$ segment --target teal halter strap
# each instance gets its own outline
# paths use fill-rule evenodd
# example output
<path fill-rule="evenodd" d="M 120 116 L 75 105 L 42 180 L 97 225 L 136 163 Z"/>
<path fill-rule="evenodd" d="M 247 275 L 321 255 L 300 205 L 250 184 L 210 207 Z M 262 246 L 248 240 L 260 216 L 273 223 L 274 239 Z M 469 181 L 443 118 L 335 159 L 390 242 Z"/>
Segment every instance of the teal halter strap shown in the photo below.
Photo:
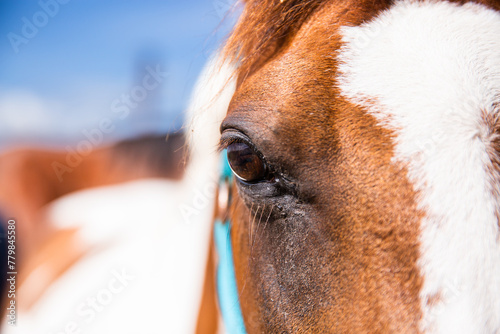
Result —
<path fill-rule="evenodd" d="M 216 218 L 214 229 L 214 236 L 218 257 L 217 282 L 217 289 L 219 305 L 224 322 L 226 331 L 230 334 L 246 334 L 240 304 L 234 269 L 233 255 L 230 237 L 230 230 L 231 224 L 228 217 Z M 227 191 L 227 207 L 229 207 L 231 195 L 230 191 L 233 175 L 228 162 L 225 150 L 222 154 L 222 171 L 220 180 L 219 191 L 225 187 Z"/>

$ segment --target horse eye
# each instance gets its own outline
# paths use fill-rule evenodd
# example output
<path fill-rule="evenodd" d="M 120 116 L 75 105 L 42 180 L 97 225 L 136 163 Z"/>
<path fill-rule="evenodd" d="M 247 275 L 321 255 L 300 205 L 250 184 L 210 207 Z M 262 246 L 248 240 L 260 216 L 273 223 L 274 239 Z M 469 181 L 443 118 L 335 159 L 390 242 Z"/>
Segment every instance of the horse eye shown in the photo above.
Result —
<path fill-rule="evenodd" d="M 244 143 L 240 142 L 230 144 L 227 148 L 227 155 L 230 167 L 237 177 L 246 182 L 257 182 L 263 180 L 266 175 L 266 166 L 262 160 L 251 147 Z"/>

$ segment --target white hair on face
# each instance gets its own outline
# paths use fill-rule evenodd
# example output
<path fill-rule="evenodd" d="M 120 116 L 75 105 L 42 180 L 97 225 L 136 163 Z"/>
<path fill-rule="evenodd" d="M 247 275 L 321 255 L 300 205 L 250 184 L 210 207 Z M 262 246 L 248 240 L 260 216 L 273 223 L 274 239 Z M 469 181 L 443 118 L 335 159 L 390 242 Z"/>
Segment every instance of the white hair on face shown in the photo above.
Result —
<path fill-rule="evenodd" d="M 187 136 L 189 148 L 189 163 L 184 178 L 188 192 L 187 197 L 190 201 L 181 205 L 188 206 L 196 204 L 200 195 L 204 196 L 205 202 L 203 209 L 189 214 L 185 219 L 189 220 L 202 221 L 203 225 L 197 225 L 201 228 L 206 227 L 212 228 L 213 211 L 215 204 L 215 192 L 221 167 L 217 147 L 220 136 L 219 130 L 221 124 L 227 113 L 228 107 L 235 90 L 235 81 L 233 75 L 235 67 L 224 62 L 219 54 L 214 54 L 199 77 L 192 95 L 187 114 L 188 125 L 187 130 Z M 225 333 L 224 325 L 219 313 L 218 328 L 218 333 Z"/>
<path fill-rule="evenodd" d="M 493 129 L 484 121 L 485 117 L 495 119 L 499 116 L 500 94 L 500 14 L 481 5 L 470 3 L 461 6 L 444 1 L 399 1 L 372 21 L 357 27 L 343 27 L 342 32 L 344 44 L 339 55 L 340 67 L 339 86 L 343 95 L 351 101 L 364 107 L 383 125 L 396 133 L 394 162 L 408 166 L 408 176 L 418 195 L 418 206 L 426 214 L 421 223 L 421 254 L 419 265 L 424 282 L 420 295 L 423 315 L 421 331 L 437 333 L 500 333 L 500 262 L 499 223 L 496 214 L 500 209 L 499 200 L 495 195 L 499 191 L 498 177 L 492 177 L 491 144 Z"/>
<path fill-rule="evenodd" d="M 219 54 L 215 54 L 208 62 L 198 79 L 187 111 L 188 127 L 187 135 L 190 149 L 190 159 L 198 160 L 199 159 L 203 160 L 210 156 L 215 152 L 220 135 L 219 132 L 219 127 L 226 115 L 229 103 L 234 93 L 235 85 L 232 75 L 236 67 L 224 63 Z"/>

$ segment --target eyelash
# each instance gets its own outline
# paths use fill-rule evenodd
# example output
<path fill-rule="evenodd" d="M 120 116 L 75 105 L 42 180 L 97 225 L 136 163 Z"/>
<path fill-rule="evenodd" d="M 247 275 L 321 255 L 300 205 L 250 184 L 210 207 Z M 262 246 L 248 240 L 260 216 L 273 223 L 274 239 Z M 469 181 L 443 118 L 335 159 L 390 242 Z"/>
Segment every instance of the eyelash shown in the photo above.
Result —
<path fill-rule="evenodd" d="M 218 153 L 220 153 L 227 148 L 230 144 L 241 142 L 246 144 L 249 145 L 247 142 L 242 140 L 242 139 L 234 137 L 229 137 L 227 138 L 221 137 L 217 148 Z"/>
<path fill-rule="evenodd" d="M 243 143 L 249 146 L 259 157 L 266 165 L 268 165 L 264 156 L 255 146 L 252 142 L 244 137 L 240 134 L 236 134 L 236 132 L 235 131 L 233 135 L 226 135 L 226 137 L 224 137 L 224 132 L 220 139 L 217 150 L 220 153 L 230 145 L 234 143 Z"/>

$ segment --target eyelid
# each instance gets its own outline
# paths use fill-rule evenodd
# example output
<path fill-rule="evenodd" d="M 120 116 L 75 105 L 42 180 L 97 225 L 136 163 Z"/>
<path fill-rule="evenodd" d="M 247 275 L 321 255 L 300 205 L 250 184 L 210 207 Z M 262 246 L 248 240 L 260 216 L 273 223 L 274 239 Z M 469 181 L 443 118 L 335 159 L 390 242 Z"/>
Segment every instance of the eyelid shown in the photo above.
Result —
<path fill-rule="evenodd" d="M 266 166 L 268 173 L 273 176 L 278 178 L 289 191 L 294 193 L 296 191 L 295 182 L 285 174 L 274 166 L 273 164 L 268 162 L 266 158 L 250 139 L 242 132 L 233 128 L 228 128 L 223 131 L 221 137 L 219 141 L 218 148 L 219 152 L 224 150 L 230 145 L 234 143 L 239 142 L 247 144 L 256 153 Z M 245 184 L 247 183 L 243 181 L 239 181 Z"/>
<path fill-rule="evenodd" d="M 267 161 L 265 157 L 262 153 L 248 137 L 243 133 L 237 130 L 232 129 L 228 129 L 223 132 L 219 141 L 218 147 L 218 151 L 220 152 L 227 148 L 230 145 L 234 143 L 243 143 L 248 145 L 259 157 L 263 162 L 269 169 L 270 171 L 274 171 L 274 169 Z"/>
<path fill-rule="evenodd" d="M 241 142 L 237 139 L 239 138 L 232 137 L 228 137 L 228 138 L 221 137 L 218 144 L 217 149 L 217 150 L 219 153 L 226 149 L 227 149 L 228 146 L 236 142 Z"/>
<path fill-rule="evenodd" d="M 232 129 L 228 129 L 223 132 L 219 141 L 218 148 L 219 152 L 225 149 L 230 145 L 237 142 L 246 144 L 252 148 L 259 156 L 263 160 L 263 156 L 259 150 L 255 146 L 251 140 L 244 134 L 239 131 Z"/>

